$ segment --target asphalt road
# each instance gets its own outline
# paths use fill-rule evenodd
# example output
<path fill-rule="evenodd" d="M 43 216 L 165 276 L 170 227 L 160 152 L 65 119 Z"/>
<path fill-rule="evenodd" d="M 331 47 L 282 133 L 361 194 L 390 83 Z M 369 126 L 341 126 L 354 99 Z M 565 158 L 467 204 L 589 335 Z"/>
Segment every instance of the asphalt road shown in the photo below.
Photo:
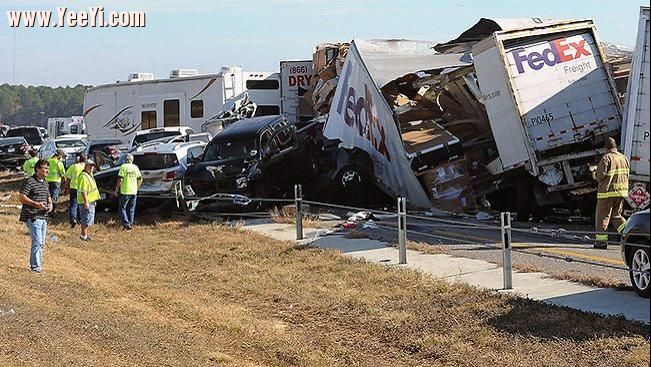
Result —
<path fill-rule="evenodd" d="M 515 270 L 538 271 L 562 278 L 577 279 L 581 278 L 598 280 L 605 284 L 630 286 L 629 276 L 621 256 L 620 247 L 616 242 L 608 246 L 606 250 L 593 249 L 593 244 L 586 236 L 593 236 L 591 225 L 579 224 L 526 223 L 514 221 L 512 235 L 512 263 Z M 501 265 L 503 256 L 501 248 L 502 239 L 499 219 L 481 221 L 470 219 L 444 217 L 436 218 L 417 218 L 409 217 L 407 221 L 408 239 L 438 246 L 439 249 L 454 256 L 484 260 Z M 390 242 L 397 242 L 397 223 L 395 218 L 374 219 L 377 228 L 364 228 L 365 221 L 358 222 L 356 229 L 367 233 L 373 238 Z"/>

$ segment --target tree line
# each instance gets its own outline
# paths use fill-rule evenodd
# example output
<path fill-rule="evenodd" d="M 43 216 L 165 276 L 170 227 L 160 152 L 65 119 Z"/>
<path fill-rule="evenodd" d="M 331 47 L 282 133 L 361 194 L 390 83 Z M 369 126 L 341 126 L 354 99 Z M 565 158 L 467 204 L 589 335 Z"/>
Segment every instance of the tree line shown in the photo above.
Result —
<path fill-rule="evenodd" d="M 84 93 L 89 86 L 79 84 L 73 87 L 69 86 L 64 87 L 30 86 L 2 84 L 0 87 L 0 123 L 11 125 L 29 125 L 46 126 L 48 117 L 57 117 L 78 116 L 82 115 Z"/>

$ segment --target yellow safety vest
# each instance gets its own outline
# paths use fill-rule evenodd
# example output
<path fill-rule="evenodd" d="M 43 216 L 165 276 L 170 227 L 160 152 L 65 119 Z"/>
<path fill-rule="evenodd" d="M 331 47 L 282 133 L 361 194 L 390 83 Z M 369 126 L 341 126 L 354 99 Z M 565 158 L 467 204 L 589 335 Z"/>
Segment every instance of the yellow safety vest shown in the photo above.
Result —
<path fill-rule="evenodd" d="M 597 199 L 603 199 L 617 197 L 624 197 L 628 196 L 629 184 L 628 180 L 629 174 L 630 164 L 627 158 L 622 154 L 613 149 L 607 152 L 600 161 L 594 174 L 594 178 L 598 181 L 598 188 Z"/>

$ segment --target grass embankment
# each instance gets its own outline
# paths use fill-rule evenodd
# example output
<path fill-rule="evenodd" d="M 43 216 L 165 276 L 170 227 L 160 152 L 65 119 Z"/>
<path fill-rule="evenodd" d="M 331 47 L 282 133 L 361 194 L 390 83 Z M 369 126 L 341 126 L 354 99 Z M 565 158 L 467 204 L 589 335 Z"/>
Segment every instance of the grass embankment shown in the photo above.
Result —
<path fill-rule="evenodd" d="M 648 366 L 649 358 L 648 327 L 619 318 L 605 318 L 440 282 L 414 271 L 376 266 L 351 259 L 331 251 L 293 248 L 290 244 L 216 225 L 141 217 L 134 231 L 124 231 L 117 225 L 114 213 L 100 214 L 91 234 L 94 240 L 88 243 L 78 240 L 78 232 L 69 229 L 61 212 L 49 228 L 59 239 L 46 245 L 43 273 L 34 275 L 28 271 L 28 241 L 23 224 L 17 221 L 17 213 L 0 212 L 0 310 L 15 309 L 15 314 L 0 317 L 0 365 L 56 366 L 60 365 L 133 366 L 425 366 Z"/>

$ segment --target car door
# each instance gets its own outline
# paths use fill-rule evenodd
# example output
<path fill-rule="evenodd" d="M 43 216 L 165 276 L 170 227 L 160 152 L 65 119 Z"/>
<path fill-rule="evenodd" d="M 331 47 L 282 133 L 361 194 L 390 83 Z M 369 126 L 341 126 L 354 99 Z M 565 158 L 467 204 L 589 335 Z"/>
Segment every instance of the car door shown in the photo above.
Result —
<path fill-rule="evenodd" d="M 300 146 L 296 138 L 295 129 L 293 125 L 285 121 L 274 126 L 273 133 L 266 148 L 262 150 L 265 155 L 262 167 L 269 182 L 272 182 L 275 187 L 286 193 L 292 190 L 295 184 L 302 183 L 307 173 L 307 166 L 306 161 L 309 161 L 309 157 L 302 156 Z"/>

